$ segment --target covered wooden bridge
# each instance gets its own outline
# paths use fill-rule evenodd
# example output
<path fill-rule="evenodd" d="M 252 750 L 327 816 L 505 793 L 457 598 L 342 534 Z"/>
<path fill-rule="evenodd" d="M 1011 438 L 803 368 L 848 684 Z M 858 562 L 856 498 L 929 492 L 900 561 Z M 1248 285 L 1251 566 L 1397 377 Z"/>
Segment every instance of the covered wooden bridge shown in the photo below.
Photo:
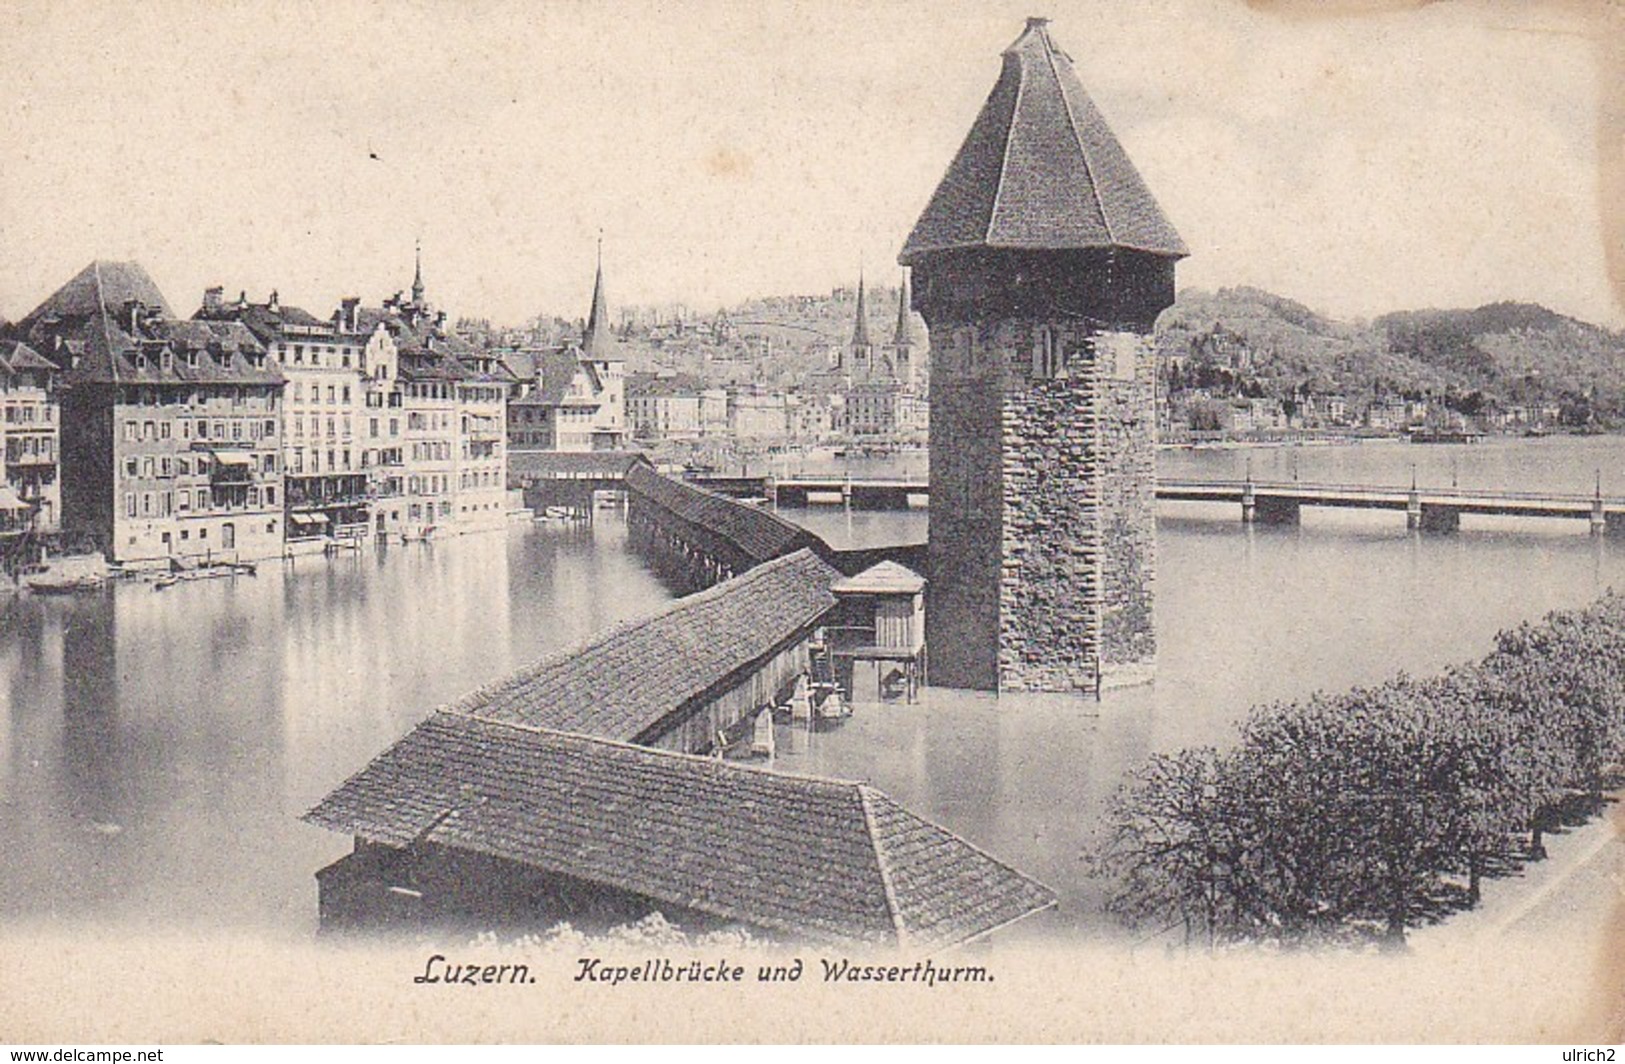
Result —
<path fill-rule="evenodd" d="M 481 929 L 546 927 L 563 919 L 590 930 L 623 923 L 656 911 L 689 930 L 739 925 L 772 940 L 865 943 L 930 950 L 973 940 L 1055 904 L 1053 892 L 862 783 L 803 777 L 443 711 L 431 717 L 331 793 L 303 819 L 355 838 L 354 852 L 319 871 L 321 926 L 326 930 L 460 921 Z"/>

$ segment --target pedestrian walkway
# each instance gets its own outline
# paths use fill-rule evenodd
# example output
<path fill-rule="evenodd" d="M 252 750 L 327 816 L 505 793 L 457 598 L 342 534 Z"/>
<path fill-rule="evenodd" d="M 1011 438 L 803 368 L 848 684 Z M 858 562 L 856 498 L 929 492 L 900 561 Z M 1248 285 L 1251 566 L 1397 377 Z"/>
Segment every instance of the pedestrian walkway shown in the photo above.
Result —
<path fill-rule="evenodd" d="M 1483 881 L 1481 902 L 1476 908 L 1449 916 L 1441 923 L 1415 930 L 1408 938 L 1413 949 L 1421 951 L 1516 937 L 1537 937 L 1568 941 L 1601 940 L 1625 904 L 1625 794 L 1616 793 L 1603 814 L 1578 827 L 1545 837 L 1548 858 L 1525 865 L 1520 874 Z"/>

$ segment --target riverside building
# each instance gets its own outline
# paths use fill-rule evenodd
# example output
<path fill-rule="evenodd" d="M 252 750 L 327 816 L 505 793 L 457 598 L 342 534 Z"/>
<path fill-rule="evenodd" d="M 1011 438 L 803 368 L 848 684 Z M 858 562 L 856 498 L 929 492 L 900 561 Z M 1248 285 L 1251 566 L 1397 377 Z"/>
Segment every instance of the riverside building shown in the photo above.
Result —
<path fill-rule="evenodd" d="M 279 556 L 284 534 L 281 429 L 282 376 L 259 341 L 239 322 L 177 321 L 146 272 L 136 263 L 94 262 L 21 321 L 17 329 L 60 368 L 62 525 L 65 532 L 91 540 L 113 563 L 166 564 L 170 559 L 239 561 Z"/>

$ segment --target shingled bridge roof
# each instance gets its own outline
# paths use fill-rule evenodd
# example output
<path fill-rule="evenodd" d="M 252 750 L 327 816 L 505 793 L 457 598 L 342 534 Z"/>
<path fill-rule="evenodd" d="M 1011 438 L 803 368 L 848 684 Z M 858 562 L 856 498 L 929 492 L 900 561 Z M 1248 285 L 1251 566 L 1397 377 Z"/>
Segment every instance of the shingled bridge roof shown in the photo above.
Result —
<path fill-rule="evenodd" d="M 653 741 L 703 699 L 713 698 L 818 620 L 837 603 L 829 588 L 842 575 L 807 549 L 758 566 L 697 594 L 678 599 L 657 613 L 619 625 L 577 647 L 549 657 L 479 689 L 446 707 L 449 711 L 626 741 Z"/>
<path fill-rule="evenodd" d="M 665 903 L 814 941 L 854 940 L 932 948 L 963 942 L 1055 904 L 1052 892 L 947 831 L 904 810 L 883 793 L 863 784 L 802 777 L 592 738 L 442 712 L 428 719 L 324 799 L 303 819 L 324 828 L 400 847 L 426 843 L 497 857 L 633 893 Z"/>
<path fill-rule="evenodd" d="M 648 467 L 635 466 L 627 471 L 626 484 L 628 489 L 659 505 L 676 518 L 704 528 L 732 545 L 754 563 L 770 560 L 804 547 L 821 548 L 824 543 L 815 534 L 766 510 L 745 504 L 699 487 L 669 478 Z"/>

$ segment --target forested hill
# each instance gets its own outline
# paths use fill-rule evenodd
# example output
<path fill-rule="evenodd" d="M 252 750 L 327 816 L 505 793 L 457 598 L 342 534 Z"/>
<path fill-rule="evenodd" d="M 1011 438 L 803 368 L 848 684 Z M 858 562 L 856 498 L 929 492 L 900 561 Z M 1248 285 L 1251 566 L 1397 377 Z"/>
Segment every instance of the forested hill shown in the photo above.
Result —
<path fill-rule="evenodd" d="M 1516 405 L 1549 404 L 1564 408 L 1564 421 L 1582 425 L 1594 418 L 1613 423 L 1625 422 L 1625 334 L 1570 318 L 1535 304 L 1503 302 L 1468 310 L 1423 310 L 1392 313 L 1368 322 L 1343 322 L 1324 316 L 1299 303 L 1253 288 L 1227 288 L 1214 292 L 1192 290 L 1184 292 L 1158 322 L 1159 349 L 1167 366 L 1176 366 L 1174 388 L 1197 386 L 1240 394 L 1286 397 L 1305 394 L 1339 394 L 1354 400 L 1385 396 L 1436 398 L 1465 413 Z"/>

